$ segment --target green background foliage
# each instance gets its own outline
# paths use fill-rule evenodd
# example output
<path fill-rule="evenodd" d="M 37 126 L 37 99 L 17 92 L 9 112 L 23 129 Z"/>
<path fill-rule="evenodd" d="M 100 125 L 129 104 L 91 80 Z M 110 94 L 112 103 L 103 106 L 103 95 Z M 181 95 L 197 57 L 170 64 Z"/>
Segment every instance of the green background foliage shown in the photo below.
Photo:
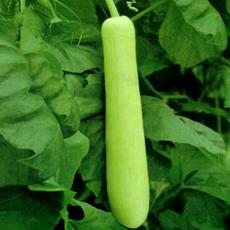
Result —
<path fill-rule="evenodd" d="M 105 2 L 100 0 L 0 0 L 0 7 L 0 229 L 15 230 L 50 230 L 54 229 L 107 230 L 124 230 L 125 228 L 116 222 L 111 213 L 106 196 L 104 122 L 104 88 L 103 59 L 100 32 L 101 24 L 109 15 Z M 229 50 L 230 1 L 204 0 L 137 0 L 135 6 L 140 12 L 131 11 L 124 0 L 118 0 L 116 3 L 121 14 L 130 16 L 135 23 L 137 39 L 137 56 L 140 86 L 142 101 L 151 193 L 149 217 L 139 230 L 229 230 L 230 206 L 230 60 Z"/>

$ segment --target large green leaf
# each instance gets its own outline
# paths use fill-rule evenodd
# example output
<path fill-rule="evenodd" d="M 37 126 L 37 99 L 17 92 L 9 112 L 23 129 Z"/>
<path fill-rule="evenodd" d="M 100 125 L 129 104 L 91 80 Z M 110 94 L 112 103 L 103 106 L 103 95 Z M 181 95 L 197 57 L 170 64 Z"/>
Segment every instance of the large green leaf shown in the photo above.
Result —
<path fill-rule="evenodd" d="M 90 74 L 85 77 L 79 76 L 81 75 L 66 74 L 66 81 L 68 85 L 69 88 L 72 89 L 74 95 L 76 95 L 77 103 L 79 107 L 81 118 L 82 119 L 83 119 L 94 116 L 98 114 L 103 112 L 104 104 L 104 84 L 102 75 L 98 73 L 94 73 L 96 74 Z"/>
<path fill-rule="evenodd" d="M 45 36 L 45 32 L 47 28 L 44 22 L 31 8 L 26 7 L 23 12 L 23 19 L 22 24 L 20 28 L 20 48 L 24 53 L 28 53 L 36 51 L 41 49 L 44 48 L 45 44 L 44 40 L 43 40 Z"/>
<path fill-rule="evenodd" d="M 57 45 L 56 48 L 50 47 L 50 52 L 54 53 L 53 54 L 61 64 L 64 71 L 72 73 L 81 73 L 85 71 L 101 67 L 101 59 L 100 52 L 89 46 L 87 46 L 75 45 L 66 43 L 62 43 Z"/>
<path fill-rule="evenodd" d="M 66 0 L 60 0 L 55 2 L 54 6 L 55 12 L 58 17 L 59 21 L 53 24 L 51 29 L 52 35 L 50 42 L 54 43 L 58 43 L 61 41 L 69 41 L 71 42 L 76 40 L 76 42 L 83 41 L 89 41 L 99 39 L 100 35 L 95 8 L 91 0 L 76 0 L 72 1 Z M 52 15 L 51 20 L 54 20 L 54 15 L 50 13 L 50 9 L 48 14 L 49 18 Z"/>
<path fill-rule="evenodd" d="M 162 212 L 161 212 L 159 216 L 160 225 L 162 226 L 164 230 L 195 230 L 191 225 L 189 222 L 187 222 L 183 216 L 176 212 L 171 210 L 166 210 Z"/>
<path fill-rule="evenodd" d="M 230 121 L 230 114 L 223 109 L 214 107 L 211 106 L 207 103 L 196 101 L 188 101 L 190 102 L 182 103 L 181 102 L 182 110 L 188 112 L 192 112 L 208 114 L 215 116 L 217 116 L 219 115 L 226 119 Z M 226 101 L 225 105 L 226 104 L 227 106 L 228 100 L 228 84 L 223 84 L 223 96 Z M 227 79 L 227 76 L 226 77 Z"/>
<path fill-rule="evenodd" d="M 62 160 L 60 170 L 58 174 L 58 183 L 66 188 L 70 189 L 72 185 L 74 178 L 76 172 L 79 168 L 83 158 L 85 157 L 88 151 L 89 147 L 89 141 L 87 137 L 82 134 L 78 131 L 72 136 L 66 139 L 65 140 L 65 154 L 62 155 Z"/>
<path fill-rule="evenodd" d="M 149 75 L 155 72 L 163 69 L 167 67 L 168 67 L 169 64 L 158 44 L 154 45 L 151 44 L 148 40 L 143 37 L 139 37 L 137 40 L 137 57 L 139 70 L 142 75 L 145 76 Z"/>
<path fill-rule="evenodd" d="M 25 164 L 39 171 L 42 177 L 45 178 L 52 176 L 58 169 L 60 162 L 60 157 L 62 153 L 64 145 L 63 137 L 58 123 L 41 97 L 32 94 L 28 92 L 31 85 L 31 81 L 29 77 L 28 64 L 26 60 L 16 48 L 1 45 L 0 48 L 0 124 L 0 133 L 9 144 L 18 149 L 25 149 L 33 151 L 34 155 L 26 159 L 20 160 Z"/>
<path fill-rule="evenodd" d="M 187 176 L 200 170 L 202 170 L 210 168 L 216 165 L 217 164 L 221 164 L 221 163 L 220 159 L 218 162 L 218 158 L 214 157 L 213 160 L 210 156 L 208 157 L 204 155 L 196 148 L 192 147 L 188 145 L 183 145 L 177 144 L 176 146 L 169 151 L 168 150 L 169 153 L 172 165 L 170 170 L 169 177 L 171 182 L 175 185 L 182 183 L 183 183 Z"/>
<path fill-rule="evenodd" d="M 30 230 L 28 229 L 39 230 L 43 229 L 45 230 L 52 229 L 57 224 L 59 217 L 59 212 L 62 207 L 60 202 L 62 198 L 62 194 L 59 192 L 55 193 L 55 195 L 51 193 L 33 193 L 29 191 L 25 188 L 15 187 L 7 187 L 0 190 L 0 229 L 13 230 L 17 229 L 24 230 Z"/>
<path fill-rule="evenodd" d="M 17 7 L 17 1 L 15 0 L 2 0 L 0 3 L 0 13 L 4 15 L 5 16 L 11 16 L 15 14 Z"/>
<path fill-rule="evenodd" d="M 36 183 L 38 179 L 37 171 L 31 169 L 26 166 L 19 161 L 21 160 L 29 157 L 33 154 L 29 151 L 23 150 L 19 150 L 13 147 L 0 138 L 0 173 L 1 177 L 0 182 L 0 187 L 10 186 L 15 185 L 25 185 L 33 183 Z"/>
<path fill-rule="evenodd" d="M 185 188 L 187 188 L 201 191 L 213 196 L 224 201 L 228 203 L 230 203 L 230 171 L 223 167 L 213 166 L 212 168 L 201 170 L 188 180 L 185 186 Z"/>
<path fill-rule="evenodd" d="M 183 215 L 191 224 L 195 229 L 200 229 L 221 230 L 225 230 L 224 221 L 222 214 L 223 211 L 216 199 L 205 194 L 201 193 L 192 193 L 191 191 L 185 193 L 184 199 L 186 199 Z"/>
<path fill-rule="evenodd" d="M 32 79 L 32 83 L 31 90 L 33 93 L 38 94 L 43 97 L 50 108 L 57 117 L 63 126 L 67 126 L 69 128 L 73 131 L 77 130 L 79 126 L 80 120 L 80 115 L 76 99 L 74 95 L 68 89 L 65 84 L 62 70 L 59 61 L 51 54 L 47 52 L 43 52 L 39 53 L 31 53 L 26 55 L 29 62 L 29 67 L 30 75 Z"/>
<path fill-rule="evenodd" d="M 7 41 L 15 45 L 16 43 L 17 32 L 17 28 L 16 24 L 13 19 L 4 19 L 0 18 L 0 38 L 1 42 L 6 41 Z"/>
<path fill-rule="evenodd" d="M 166 230 L 193 230 L 197 229 L 204 230 L 208 229 L 209 230 L 222 230 L 226 229 L 224 225 L 224 220 L 222 214 L 223 210 L 217 200 L 205 194 L 197 192 L 186 191 L 183 197 L 185 203 L 185 207 L 183 207 L 183 213 L 179 213 L 175 211 L 169 209 L 164 211 L 160 213 L 159 218 L 161 226 Z"/>
<path fill-rule="evenodd" d="M 96 196 L 101 196 L 102 194 L 102 185 L 104 184 L 105 172 L 105 158 L 104 153 L 105 149 L 104 132 L 104 122 L 102 118 L 98 117 L 99 118 L 95 118 L 87 120 L 83 122 L 80 128 L 81 132 L 87 136 L 89 138 L 90 142 L 90 147 L 89 151 L 87 155 L 82 162 L 80 169 L 80 173 L 88 188 L 92 191 L 93 191 Z"/>
<path fill-rule="evenodd" d="M 173 110 L 169 107 L 162 101 L 156 98 L 147 96 L 142 96 L 143 107 L 144 123 L 145 133 L 146 137 L 152 140 L 159 141 L 170 141 L 176 143 L 180 143 L 189 144 L 195 147 L 206 150 L 212 153 L 217 154 L 225 152 L 224 143 L 222 139 L 219 134 L 215 132 L 211 129 L 197 122 L 191 120 L 187 118 L 175 115 Z"/>
<path fill-rule="evenodd" d="M 127 229 L 125 228 L 116 222 L 116 221 L 110 212 L 106 212 L 102 210 L 96 208 L 84 202 L 79 201 L 75 199 L 72 203 L 72 205 L 76 206 L 80 206 L 83 210 L 84 214 L 84 218 L 83 219 L 78 221 L 70 220 L 68 223 L 69 226 L 74 229 L 85 230 L 99 230 L 97 229 L 104 230 L 112 229 L 115 230 L 123 230 Z"/>
<path fill-rule="evenodd" d="M 174 0 L 169 8 L 165 19 L 162 24 L 159 35 L 160 43 L 174 62 L 184 67 L 191 67 L 205 60 L 206 59 L 217 55 L 226 48 L 227 40 L 226 28 L 221 17 L 214 7 L 210 4 L 208 0 Z"/>

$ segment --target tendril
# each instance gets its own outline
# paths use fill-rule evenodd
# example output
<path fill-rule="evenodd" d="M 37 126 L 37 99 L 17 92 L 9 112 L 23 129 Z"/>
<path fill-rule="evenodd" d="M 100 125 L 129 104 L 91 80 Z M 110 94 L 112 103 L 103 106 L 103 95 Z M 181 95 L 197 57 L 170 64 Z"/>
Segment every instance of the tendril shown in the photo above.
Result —
<path fill-rule="evenodd" d="M 131 1 L 126 1 L 127 5 L 129 9 L 134 11 L 137 12 L 139 11 L 138 8 L 137 8 L 134 6 L 132 5 L 136 4 L 136 0 L 129 0 Z"/>

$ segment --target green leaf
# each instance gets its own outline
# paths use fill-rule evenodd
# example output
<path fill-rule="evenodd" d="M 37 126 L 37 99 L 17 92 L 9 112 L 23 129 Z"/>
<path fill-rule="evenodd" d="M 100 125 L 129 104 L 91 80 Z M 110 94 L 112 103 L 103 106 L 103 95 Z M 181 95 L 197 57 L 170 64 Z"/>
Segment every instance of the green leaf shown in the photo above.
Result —
<path fill-rule="evenodd" d="M 230 203 L 230 173 L 229 169 L 227 170 L 223 167 L 214 166 L 211 168 L 205 169 L 199 171 L 186 182 L 185 188 L 187 188 L 201 191 L 224 201 L 228 203 Z"/>
<path fill-rule="evenodd" d="M 60 156 L 62 153 L 64 145 L 64 140 L 59 125 L 54 117 L 41 97 L 28 93 L 31 83 L 28 73 L 28 65 L 26 60 L 17 49 L 5 46 L 0 46 L 0 126 L 0 133 L 9 144 L 18 149 L 32 150 L 35 154 L 26 159 L 20 160 L 26 165 L 39 171 L 41 178 L 47 178 L 53 175 L 58 169 L 60 162 Z"/>
<path fill-rule="evenodd" d="M 71 188 L 74 178 L 76 172 L 79 168 L 83 158 L 85 157 L 89 149 L 89 142 L 88 138 L 78 131 L 72 136 L 66 139 L 65 140 L 65 153 L 62 157 L 62 161 L 58 177 L 58 183 L 66 188 L 71 189 Z"/>
<path fill-rule="evenodd" d="M 212 197 L 202 193 L 196 193 L 189 191 L 185 194 L 186 204 L 185 202 L 185 207 L 183 212 L 183 216 L 190 222 L 195 229 L 199 229 L 204 230 L 208 229 L 213 230 L 225 230 L 224 221 L 223 214 L 222 216 L 223 211 L 217 200 Z"/>
<path fill-rule="evenodd" d="M 39 184 L 33 184 L 28 186 L 28 187 L 31 191 L 40 192 L 56 192 L 65 191 L 65 189 L 57 183 L 53 177 L 52 177 L 48 179 Z"/>
<path fill-rule="evenodd" d="M 184 218 L 184 217 L 177 213 L 171 210 L 165 210 L 165 211 L 160 213 L 159 217 L 160 225 L 164 228 L 162 229 L 169 230 L 195 230 Z"/>
<path fill-rule="evenodd" d="M 79 171 L 83 179 L 86 183 L 86 185 L 97 197 L 102 195 L 103 189 L 102 185 L 104 185 L 105 173 L 105 158 L 104 153 L 105 149 L 104 132 L 104 123 L 103 118 L 99 117 L 95 117 L 97 118 L 90 119 L 83 122 L 82 123 L 80 128 L 81 132 L 87 136 L 89 138 L 90 142 L 90 147 L 89 151 L 87 155 L 83 160 Z"/>
<path fill-rule="evenodd" d="M 174 0 L 169 9 L 160 29 L 159 36 L 161 46 L 166 50 L 172 60 L 177 64 L 179 64 L 183 67 L 191 67 L 203 61 L 208 58 L 216 56 L 226 48 L 227 40 L 226 28 L 221 17 L 214 7 L 210 4 L 208 0 Z"/>
<path fill-rule="evenodd" d="M 125 228 L 117 223 L 108 208 L 106 190 L 104 98 L 104 82 L 103 61 L 100 26 L 109 15 L 105 0 L 0 0 L 0 230 L 46 230 L 50 229 L 121 230 Z M 225 151 L 224 139 L 228 144 L 229 136 L 229 65 L 226 27 L 230 29 L 229 0 L 145 0 L 137 2 L 142 18 L 136 22 L 138 70 L 141 76 L 140 87 L 141 93 L 150 97 L 143 96 L 143 108 L 150 187 L 150 211 L 147 219 L 139 229 L 186 230 L 223 230 L 229 228 L 227 218 L 230 214 L 230 170 L 230 156 Z M 126 1 L 115 0 L 120 13 L 131 17 L 134 13 L 127 8 Z M 222 137 L 204 124 L 216 128 L 217 117 Z M 152 95 L 163 97 L 163 101 L 150 96 Z M 215 100 L 218 95 L 219 105 Z M 193 65 L 193 69 L 185 69 Z M 153 9 L 152 5 L 159 5 Z"/>
<path fill-rule="evenodd" d="M 25 188 L 13 187 L 8 187 L 0 190 L 0 229 L 14 230 L 16 229 L 25 230 L 32 229 L 36 230 L 47 229 L 52 229 L 57 224 L 59 217 L 59 212 L 62 208 L 60 202 L 62 195 L 61 193 L 33 193 L 29 191 Z"/>
<path fill-rule="evenodd" d="M 225 0 L 226 2 L 226 8 L 228 13 L 230 14 L 230 0 Z"/>
<path fill-rule="evenodd" d="M 230 120 L 230 115 L 224 110 L 220 108 L 216 108 L 209 105 L 208 103 L 196 101 L 188 101 L 190 102 L 182 103 L 181 102 L 182 110 L 182 111 L 191 112 L 201 113 L 208 114 L 216 116 L 219 115 L 226 119 L 226 120 Z M 227 90 L 226 91 L 227 93 Z"/>
<path fill-rule="evenodd" d="M 183 195 L 183 200 L 185 201 L 185 205 L 182 215 L 172 210 L 166 210 L 160 213 L 159 217 L 160 223 L 163 229 L 170 230 L 193 230 L 197 229 L 202 230 L 222 230 L 226 229 L 224 225 L 223 210 L 217 200 L 214 198 L 202 193 L 190 191 L 186 191 Z"/>
<path fill-rule="evenodd" d="M 65 144 L 64 153 L 61 158 L 60 168 L 55 176 L 47 180 L 42 182 L 41 184 L 37 184 L 29 186 L 29 188 L 33 191 L 47 191 L 51 192 L 56 191 L 63 191 L 67 189 L 71 189 L 75 174 L 79 168 L 82 160 L 86 155 L 88 151 L 89 147 L 89 142 L 88 138 L 78 131 L 73 135 L 65 140 Z"/>
<path fill-rule="evenodd" d="M 52 12 L 49 6 L 46 10 L 42 9 L 45 14 L 51 21 L 51 31 L 52 35 L 48 40 L 53 44 L 55 44 L 68 41 L 72 42 L 74 41 L 78 43 L 82 41 L 82 42 L 86 42 L 98 40 L 100 36 L 99 26 L 97 20 L 96 11 L 94 6 L 91 0 L 83 0 L 85 1 L 77 0 L 73 1 L 65 0 L 55 1 L 53 7 L 56 11 Z"/>
<path fill-rule="evenodd" d="M 189 144 L 200 149 L 204 149 L 214 154 L 225 153 L 224 142 L 220 136 L 215 132 L 211 129 L 197 122 L 191 120 L 187 118 L 175 115 L 173 110 L 167 106 L 164 102 L 156 98 L 147 96 L 143 96 L 142 99 L 143 107 L 144 125 L 145 133 L 146 137 L 152 140 L 157 141 L 170 141 L 174 143 L 180 143 Z"/>
<path fill-rule="evenodd" d="M 84 202 L 79 201 L 77 200 L 73 200 L 72 205 L 76 206 L 80 206 L 83 210 L 84 214 L 84 218 L 82 220 L 78 221 L 71 220 L 70 219 L 69 224 L 73 229 L 86 230 L 99 230 L 97 229 L 104 230 L 112 229 L 115 230 L 123 230 L 127 229 L 125 228 L 116 222 L 114 218 L 110 212 L 106 212 L 102 210 L 96 208 Z"/>
<path fill-rule="evenodd" d="M 169 160 L 163 157 L 159 154 L 154 153 L 152 154 L 148 154 L 148 165 L 149 177 L 151 181 L 160 181 L 165 179 L 168 175 L 170 167 L 171 166 Z"/>
<path fill-rule="evenodd" d="M 21 160 L 29 157 L 33 154 L 31 152 L 24 150 L 19 150 L 13 147 L 0 138 L 0 159 L 1 157 L 0 166 L 0 173 L 1 177 L 0 182 L 0 187 L 10 186 L 15 185 L 26 185 L 38 182 L 38 172 L 32 169 L 27 167 L 19 161 Z"/>
<path fill-rule="evenodd" d="M 196 121 L 194 121 L 185 117 L 180 117 L 183 122 L 189 127 L 195 131 L 200 137 L 201 138 L 200 142 L 202 141 L 204 142 L 200 145 L 203 145 L 203 148 L 212 153 L 225 153 L 225 144 L 223 139 L 218 133 L 204 125 Z"/>
<path fill-rule="evenodd" d="M 76 97 L 77 103 L 79 107 L 81 118 L 82 119 L 83 119 L 94 116 L 98 114 L 103 112 L 104 104 L 104 86 L 103 77 L 100 73 L 96 73 L 94 74 L 90 74 L 85 77 L 85 78 L 77 75 L 67 74 L 65 75 L 68 86 L 71 90 L 72 88 L 73 94 L 77 96 Z"/>
<path fill-rule="evenodd" d="M 47 29 L 45 24 L 39 16 L 30 8 L 26 7 L 23 12 L 22 19 L 22 25 L 20 29 L 20 48 L 24 53 L 28 53 L 36 51 L 44 48 L 45 44 L 45 42 L 43 38 L 45 37 L 45 30 Z"/>
<path fill-rule="evenodd" d="M 187 176 L 200 170 L 207 169 L 211 167 L 215 166 L 215 164 L 221 163 L 220 159 L 218 163 L 218 158 L 213 158 L 208 157 L 203 154 L 197 149 L 188 145 L 183 145 L 177 144 L 176 146 L 169 151 L 172 164 L 169 175 L 170 181 L 175 185 L 182 183 L 183 183 Z"/>
<path fill-rule="evenodd" d="M 164 58 L 162 51 L 158 45 L 157 47 L 157 44 L 153 46 L 148 40 L 143 37 L 139 37 L 137 40 L 137 58 L 139 70 L 142 75 L 145 76 L 149 75 L 155 72 L 163 69 L 167 67 L 168 67 L 169 64 L 166 58 Z"/>
<path fill-rule="evenodd" d="M 7 41 L 13 44 L 14 45 L 16 45 L 16 41 L 17 29 L 16 23 L 11 19 L 4 19 L 0 18 L 0 41 Z"/>
<path fill-rule="evenodd" d="M 0 87 L 1 87 L 0 94 L 0 98 L 3 98 L 8 97 L 13 94 L 21 91 L 25 92 L 29 89 L 31 82 L 31 81 L 28 74 L 28 64 L 26 60 L 23 55 L 21 55 L 19 51 L 13 46 L 4 42 L 6 44 L 2 44 L 2 42 L 0 42 L 0 68 L 1 66 L 0 75 L 0 80 L 1 78 Z M 20 81 L 16 81 L 17 77 L 20 76 Z"/>
<path fill-rule="evenodd" d="M 17 1 L 15 0 L 1 0 L 0 5 L 0 13 L 4 15 L 5 16 L 11 16 L 15 14 L 17 5 Z"/>
<path fill-rule="evenodd" d="M 30 75 L 32 79 L 32 84 L 31 91 L 36 94 L 38 94 L 43 97 L 50 108 L 57 117 L 61 124 L 65 127 L 70 128 L 71 131 L 75 131 L 79 128 L 80 122 L 80 115 L 76 99 L 72 93 L 68 89 L 65 84 L 63 74 L 60 63 L 55 57 L 51 54 L 47 52 L 41 52 L 39 53 L 31 53 L 26 55 L 29 62 L 29 67 Z"/>
<path fill-rule="evenodd" d="M 85 71 L 101 67 L 102 63 L 101 62 L 101 57 L 99 51 L 89 46 L 84 45 L 76 45 L 65 43 L 57 44 L 56 49 L 52 47 L 51 46 L 49 51 L 53 53 L 53 54 L 61 64 L 64 71 L 72 73 L 81 73 Z"/>

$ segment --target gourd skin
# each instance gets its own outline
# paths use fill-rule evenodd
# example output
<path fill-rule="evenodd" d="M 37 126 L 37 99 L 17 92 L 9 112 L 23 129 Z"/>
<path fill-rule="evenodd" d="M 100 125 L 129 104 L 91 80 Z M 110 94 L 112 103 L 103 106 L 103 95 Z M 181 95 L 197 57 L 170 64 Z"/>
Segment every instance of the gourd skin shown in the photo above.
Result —
<path fill-rule="evenodd" d="M 125 226 L 131 228 L 136 228 L 144 222 L 148 214 L 149 202 L 149 188 L 145 141 L 143 127 L 141 104 L 138 80 L 136 57 L 135 30 L 132 22 L 127 16 L 111 17 L 105 21 L 102 26 L 102 35 L 104 55 L 105 80 L 106 98 L 106 164 L 107 190 L 109 202 L 113 214 L 118 221 Z"/>

